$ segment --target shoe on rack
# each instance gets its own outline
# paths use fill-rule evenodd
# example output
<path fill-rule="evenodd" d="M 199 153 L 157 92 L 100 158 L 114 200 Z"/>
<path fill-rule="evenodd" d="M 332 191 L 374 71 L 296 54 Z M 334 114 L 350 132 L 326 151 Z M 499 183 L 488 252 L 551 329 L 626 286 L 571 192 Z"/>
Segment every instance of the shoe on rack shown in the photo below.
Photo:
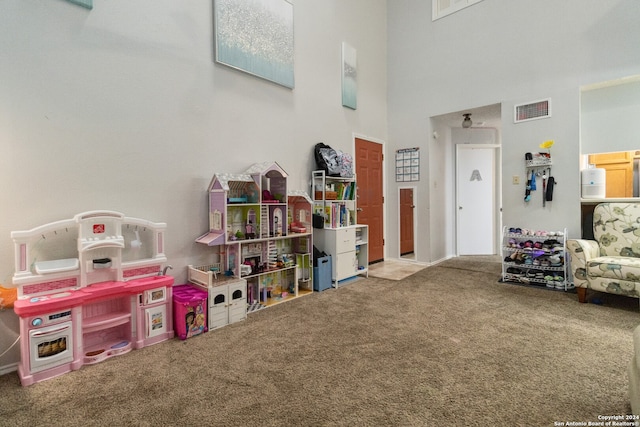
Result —
<path fill-rule="evenodd" d="M 505 280 L 513 279 L 517 279 L 518 280 L 523 276 L 523 272 L 519 268 L 509 267 L 506 271 L 506 276 L 510 276 L 509 277 L 505 277 Z"/>
<path fill-rule="evenodd" d="M 562 258 L 558 255 L 552 255 L 548 257 L 548 259 L 551 265 L 554 266 L 560 265 L 561 259 Z"/>

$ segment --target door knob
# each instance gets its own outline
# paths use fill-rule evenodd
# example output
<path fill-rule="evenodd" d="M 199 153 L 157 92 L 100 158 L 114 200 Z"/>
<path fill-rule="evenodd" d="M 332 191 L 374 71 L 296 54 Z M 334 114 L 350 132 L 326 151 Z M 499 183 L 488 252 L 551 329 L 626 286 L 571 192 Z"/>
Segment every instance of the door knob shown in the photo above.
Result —
<path fill-rule="evenodd" d="M 459 210 L 462 210 L 463 209 L 462 206 L 459 206 Z"/>

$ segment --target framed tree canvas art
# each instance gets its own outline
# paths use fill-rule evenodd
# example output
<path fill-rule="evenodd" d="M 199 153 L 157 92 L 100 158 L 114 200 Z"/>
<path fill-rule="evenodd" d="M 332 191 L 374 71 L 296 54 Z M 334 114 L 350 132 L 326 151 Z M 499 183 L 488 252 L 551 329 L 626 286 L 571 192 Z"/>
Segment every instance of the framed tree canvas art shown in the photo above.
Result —
<path fill-rule="evenodd" d="M 68 1 L 75 4 L 79 5 L 88 9 L 92 9 L 93 7 L 93 0 L 66 0 Z"/>
<path fill-rule="evenodd" d="M 294 88 L 294 44 L 293 5 L 285 0 L 214 0 L 215 61 L 289 88 Z"/>

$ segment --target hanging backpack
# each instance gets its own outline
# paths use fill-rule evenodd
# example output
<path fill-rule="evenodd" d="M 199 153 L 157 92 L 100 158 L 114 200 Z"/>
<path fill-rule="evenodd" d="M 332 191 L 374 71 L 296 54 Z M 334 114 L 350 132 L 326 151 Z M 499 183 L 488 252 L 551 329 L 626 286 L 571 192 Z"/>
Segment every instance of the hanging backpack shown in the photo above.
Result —
<path fill-rule="evenodd" d="M 546 189 L 545 200 L 548 201 L 552 201 L 553 199 L 553 193 L 554 187 L 556 183 L 554 177 L 550 177 L 547 183 Z"/>
<path fill-rule="evenodd" d="M 328 145 L 323 143 L 316 143 L 314 150 L 314 154 L 316 165 L 318 170 L 324 170 L 326 175 L 331 176 L 341 176 L 338 155 L 336 151 Z"/>
<path fill-rule="evenodd" d="M 340 172 L 340 176 L 344 178 L 353 178 L 353 160 L 351 155 L 343 152 L 339 150 L 336 150 L 338 157 L 338 163 Z"/>

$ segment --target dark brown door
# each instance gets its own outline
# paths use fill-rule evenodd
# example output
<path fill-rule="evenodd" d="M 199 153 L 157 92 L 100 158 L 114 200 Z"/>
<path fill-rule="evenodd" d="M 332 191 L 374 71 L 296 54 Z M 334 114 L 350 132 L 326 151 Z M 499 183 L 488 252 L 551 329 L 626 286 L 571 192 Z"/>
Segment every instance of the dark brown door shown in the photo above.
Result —
<path fill-rule="evenodd" d="M 401 256 L 411 254 L 414 252 L 414 218 L 413 213 L 414 209 L 413 198 L 413 189 L 403 188 L 400 191 L 400 252 Z"/>
<path fill-rule="evenodd" d="M 382 166 L 383 156 L 381 144 L 355 138 L 355 157 L 358 190 L 357 191 L 357 222 L 368 226 L 369 231 L 368 240 L 369 263 L 382 261 L 384 257 L 383 212 L 383 197 Z"/>

